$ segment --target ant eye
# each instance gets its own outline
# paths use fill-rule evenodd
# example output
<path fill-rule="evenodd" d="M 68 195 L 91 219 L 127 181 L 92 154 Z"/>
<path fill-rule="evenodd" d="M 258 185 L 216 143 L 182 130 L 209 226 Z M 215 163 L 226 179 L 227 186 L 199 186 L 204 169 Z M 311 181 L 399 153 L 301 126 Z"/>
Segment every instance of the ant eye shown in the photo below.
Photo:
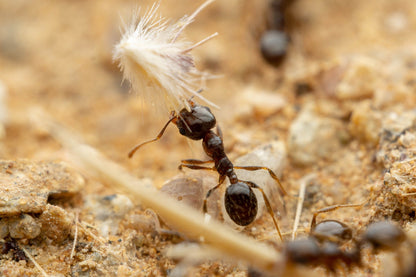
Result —
<path fill-rule="evenodd" d="M 185 135 L 186 134 L 186 130 L 183 128 L 179 128 L 179 131 L 181 135 Z"/>

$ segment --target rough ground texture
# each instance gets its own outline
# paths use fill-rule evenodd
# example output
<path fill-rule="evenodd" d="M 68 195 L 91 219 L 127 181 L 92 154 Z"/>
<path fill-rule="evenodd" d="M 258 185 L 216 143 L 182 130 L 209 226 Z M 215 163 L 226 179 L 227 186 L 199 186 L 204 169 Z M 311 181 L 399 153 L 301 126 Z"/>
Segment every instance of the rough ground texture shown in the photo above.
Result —
<path fill-rule="evenodd" d="M 155 213 L 88 174 L 44 129 L 30 121 L 33 108 L 42 108 L 93 146 L 137 176 L 148 178 L 158 188 L 178 174 L 177 167 L 181 159 L 192 158 L 205 159 L 199 142 L 188 143 L 172 126 L 159 142 L 147 146 L 129 160 L 126 153 L 135 143 L 155 137 L 169 115 L 158 115 L 122 82 L 119 70 L 112 60 L 112 48 L 119 38 L 120 15 L 127 18 L 134 7 L 151 5 L 151 1 L 64 1 L 18 1 L 0 0 L 0 158 L 0 197 L 2 250 L 0 258 L 0 276 L 40 276 L 40 271 L 22 250 L 27 251 L 45 273 L 52 276 L 182 276 L 247 276 L 247 265 L 216 260 L 193 264 L 167 258 L 165 249 L 187 240 L 182 235 L 171 231 Z M 258 46 L 261 33 L 266 29 L 267 1 L 232 1 L 216 1 L 203 11 L 185 32 L 189 39 L 196 42 L 216 31 L 220 36 L 194 51 L 197 68 L 225 77 L 208 81 L 204 96 L 222 108 L 212 109 L 223 131 L 226 150 L 233 161 L 260 145 L 278 141 L 284 145 L 282 164 L 276 168 L 287 191 L 296 195 L 303 177 L 309 176 L 298 235 L 304 236 L 314 211 L 329 205 L 368 202 L 360 209 L 341 209 L 318 217 L 340 220 L 353 228 L 355 235 L 360 234 L 370 222 L 387 218 L 398 222 L 413 239 L 416 202 L 415 166 L 416 140 L 415 122 L 416 88 L 416 11 L 413 0 L 324 1 L 296 0 L 287 12 L 288 32 L 291 38 L 285 59 L 279 67 L 272 67 L 262 59 Z M 166 191 L 200 209 L 204 192 L 215 183 L 216 175 L 201 174 L 171 181 Z M 387 259 L 370 253 L 361 268 L 353 268 L 348 276 L 396 276 L 400 271 L 394 258 Z M 262 217 L 241 232 L 275 245 L 279 243 L 270 217 L 264 212 Z M 284 233 L 292 231 L 297 199 L 286 197 L 286 214 L 275 196 L 270 199 Z M 199 4 L 191 1 L 162 1 L 161 12 L 167 17 L 177 19 L 192 12 Z M 210 202 L 208 210 L 221 219 L 221 208 Z M 195 193 L 190 196 L 184 183 L 188 182 Z M 61 163 L 64 159 L 72 166 L 70 172 Z M 212 200 L 222 199 L 221 190 Z M 326 274 L 319 266 L 314 272 Z M 262 273 L 250 271 L 252 277 Z"/>

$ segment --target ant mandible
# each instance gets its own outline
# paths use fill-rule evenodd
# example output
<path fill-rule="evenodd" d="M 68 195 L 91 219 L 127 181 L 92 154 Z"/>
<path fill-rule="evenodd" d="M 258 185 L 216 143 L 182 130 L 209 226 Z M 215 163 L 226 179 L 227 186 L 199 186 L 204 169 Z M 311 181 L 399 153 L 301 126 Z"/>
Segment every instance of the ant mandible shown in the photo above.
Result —
<path fill-rule="evenodd" d="M 259 166 L 234 166 L 225 153 L 223 142 L 222 133 L 217 125 L 217 132 L 212 131 L 216 124 L 216 118 L 208 107 L 199 105 L 188 99 L 190 106 L 190 112 L 185 108 L 180 111 L 178 116 L 173 110 L 169 119 L 156 138 L 137 145 L 128 154 L 130 159 L 137 150 L 146 144 L 159 140 L 163 135 L 168 125 L 171 123 L 175 124 L 179 130 L 180 134 L 193 140 L 202 140 L 202 145 L 205 152 L 211 159 L 207 161 L 192 159 L 182 160 L 179 169 L 185 167 L 197 170 L 208 170 L 217 171 L 219 175 L 219 181 L 217 185 L 209 190 L 205 197 L 203 207 L 203 212 L 207 214 L 207 200 L 211 193 L 222 185 L 227 176 L 231 185 L 227 187 L 225 194 L 224 202 L 226 210 L 231 219 L 238 225 L 242 226 L 246 226 L 253 222 L 257 214 L 258 205 L 256 197 L 252 189 L 258 189 L 262 194 L 268 212 L 272 218 L 276 229 L 281 240 L 283 240 L 280 230 L 269 201 L 263 189 L 253 182 L 247 181 L 239 180 L 234 169 L 241 169 L 250 171 L 263 170 L 267 170 L 272 178 L 277 182 L 282 193 L 287 196 L 287 194 L 275 173 L 270 168 Z M 214 167 L 206 167 L 202 164 L 214 162 Z"/>

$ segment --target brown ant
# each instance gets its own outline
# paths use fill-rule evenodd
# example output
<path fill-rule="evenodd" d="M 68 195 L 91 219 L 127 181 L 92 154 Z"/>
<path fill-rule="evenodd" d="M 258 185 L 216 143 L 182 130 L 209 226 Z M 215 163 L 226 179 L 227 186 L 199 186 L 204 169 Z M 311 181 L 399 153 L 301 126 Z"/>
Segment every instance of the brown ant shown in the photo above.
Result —
<path fill-rule="evenodd" d="M 241 226 L 246 226 L 253 222 L 257 214 L 258 205 L 256 197 L 252 189 L 257 189 L 262 193 L 266 207 L 273 220 L 274 224 L 279 236 L 283 241 L 282 236 L 269 201 L 263 189 L 256 184 L 250 181 L 239 180 L 234 169 L 241 169 L 250 171 L 263 170 L 267 170 L 272 178 L 277 182 L 283 195 L 287 194 L 275 173 L 270 168 L 259 166 L 234 166 L 225 153 L 223 142 L 222 133 L 218 125 L 216 134 L 212 129 L 216 126 L 216 118 L 208 107 L 199 105 L 189 100 L 190 106 L 190 112 L 186 108 L 182 109 L 178 115 L 173 111 L 171 116 L 156 138 L 137 145 L 128 154 L 130 159 L 138 149 L 144 145 L 159 140 L 162 136 L 170 123 L 175 124 L 179 130 L 180 134 L 194 140 L 202 140 L 202 145 L 205 152 L 212 160 L 206 161 L 191 159 L 182 160 L 179 169 L 185 167 L 197 170 L 208 170 L 217 171 L 219 175 L 219 181 L 217 185 L 209 190 L 205 197 L 203 207 L 203 212 L 207 214 L 207 200 L 211 193 L 222 185 L 227 176 L 231 184 L 226 189 L 224 201 L 226 210 L 231 219 L 237 224 Z M 214 162 L 214 167 L 207 167 L 201 165 Z"/>

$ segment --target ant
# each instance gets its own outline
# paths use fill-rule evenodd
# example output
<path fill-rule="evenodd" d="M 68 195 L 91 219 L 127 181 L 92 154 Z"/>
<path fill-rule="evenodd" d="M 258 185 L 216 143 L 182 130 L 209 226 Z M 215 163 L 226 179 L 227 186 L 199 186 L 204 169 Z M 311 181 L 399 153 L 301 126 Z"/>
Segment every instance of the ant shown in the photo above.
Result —
<path fill-rule="evenodd" d="M 405 233 L 397 226 L 389 221 L 381 221 L 369 225 L 363 236 L 358 239 L 352 249 L 342 250 L 339 243 L 331 241 L 331 236 L 326 241 L 322 237 L 318 238 L 312 235 L 307 238 L 298 239 L 287 243 L 285 250 L 286 260 L 287 264 L 297 264 L 317 266 L 323 266 L 335 274 L 337 265 L 344 264 L 349 270 L 354 266 L 363 267 L 362 258 L 362 252 L 365 244 L 371 246 L 374 252 L 381 250 L 393 251 L 405 240 Z M 351 233 L 352 231 L 349 227 L 345 229 L 347 233 Z M 337 221 L 333 221 L 339 223 L 345 227 L 346 225 Z M 334 230 L 340 226 L 334 227 Z"/>
<path fill-rule="evenodd" d="M 207 200 L 211 193 L 222 185 L 226 178 L 228 177 L 230 184 L 226 189 L 224 201 L 226 210 L 231 219 L 238 225 L 242 226 L 246 226 L 253 222 L 257 214 L 258 206 L 257 199 L 252 189 L 258 189 L 262 194 L 268 212 L 272 218 L 275 227 L 281 240 L 283 240 L 280 230 L 269 201 L 263 189 L 253 182 L 247 181 L 239 180 L 234 169 L 241 169 L 250 171 L 263 170 L 267 170 L 272 178 L 277 182 L 282 193 L 287 196 L 287 194 L 275 173 L 270 168 L 259 166 L 234 166 L 227 156 L 224 149 L 222 132 L 217 125 L 217 133 L 212 130 L 216 124 L 216 118 L 208 107 L 199 105 L 188 99 L 190 106 L 190 111 L 185 108 L 177 114 L 173 111 L 168 121 L 159 133 L 156 138 L 137 145 L 128 154 L 130 159 L 137 150 L 146 144 L 159 140 L 163 135 L 168 125 L 172 123 L 176 125 L 180 134 L 193 140 L 202 140 L 202 145 L 205 152 L 212 160 L 204 161 L 193 159 L 188 159 L 182 160 L 179 169 L 184 167 L 197 170 L 208 170 L 217 171 L 219 175 L 219 181 L 217 185 L 209 190 L 205 197 L 203 207 L 203 212 L 207 214 Z M 214 167 L 206 167 L 202 164 L 214 162 Z"/>
<path fill-rule="evenodd" d="M 337 265 L 344 264 L 349 270 L 354 265 L 362 268 L 362 251 L 366 245 L 372 246 L 373 252 L 381 250 L 395 251 L 406 238 L 405 234 L 402 229 L 390 221 L 383 221 L 371 223 L 367 228 L 363 235 L 358 238 L 354 238 L 352 229 L 348 225 L 336 220 L 326 220 L 316 223 L 316 217 L 321 213 L 327 212 L 346 207 L 359 207 L 366 203 L 367 201 L 362 204 L 357 204 L 335 205 L 319 210 L 314 213 L 311 223 L 311 229 L 309 237 L 288 242 L 285 249 L 286 259 L 288 264 L 319 265 L 323 265 L 331 272 L 335 273 Z M 353 240 L 353 247 L 343 251 L 340 247 L 349 240 Z"/>
<path fill-rule="evenodd" d="M 262 35 L 260 41 L 260 50 L 263 57 L 270 64 L 275 66 L 279 66 L 283 61 L 285 57 L 290 39 L 287 28 L 287 23 L 286 14 L 289 7 L 293 4 L 294 0 L 271 0 L 269 4 L 268 11 L 268 28 Z"/>

